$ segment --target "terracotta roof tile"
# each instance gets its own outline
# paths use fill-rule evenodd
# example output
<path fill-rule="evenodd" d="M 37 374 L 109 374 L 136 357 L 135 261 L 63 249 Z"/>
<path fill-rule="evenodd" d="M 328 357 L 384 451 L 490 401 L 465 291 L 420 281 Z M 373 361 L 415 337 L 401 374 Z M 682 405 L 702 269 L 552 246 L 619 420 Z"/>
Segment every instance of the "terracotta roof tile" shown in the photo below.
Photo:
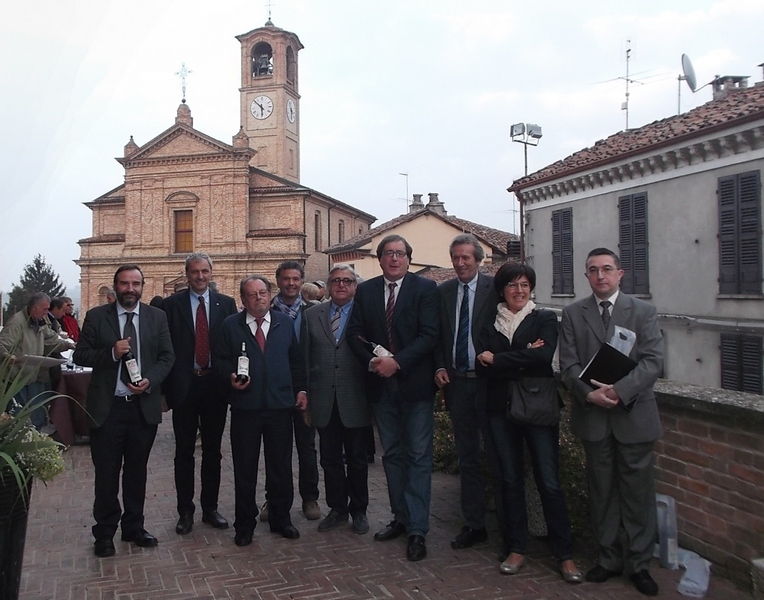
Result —
<path fill-rule="evenodd" d="M 715 129 L 731 127 L 738 122 L 746 122 L 764 117 L 764 84 L 759 83 L 752 87 L 731 90 L 722 98 L 710 101 L 688 112 L 656 121 L 637 129 L 625 130 L 598 141 L 591 147 L 583 149 L 534 173 L 514 181 L 509 191 L 519 190 L 542 181 L 554 179 L 580 171 L 587 170 L 598 164 L 604 164 L 657 147 L 673 144 L 684 138 L 698 137 L 710 133 Z"/>

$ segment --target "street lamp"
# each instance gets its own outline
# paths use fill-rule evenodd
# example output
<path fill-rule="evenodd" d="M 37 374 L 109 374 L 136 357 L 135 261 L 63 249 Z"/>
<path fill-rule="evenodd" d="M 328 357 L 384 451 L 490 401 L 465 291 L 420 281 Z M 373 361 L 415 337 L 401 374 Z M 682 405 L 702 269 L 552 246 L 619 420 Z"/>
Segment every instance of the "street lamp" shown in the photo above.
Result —
<path fill-rule="evenodd" d="M 510 126 L 510 136 L 512 141 L 524 144 L 524 175 L 528 176 L 528 156 L 527 151 L 528 145 L 537 146 L 542 136 L 542 128 L 535 124 L 517 123 Z M 520 230 L 520 246 L 521 260 L 525 260 L 524 229 L 524 218 L 523 203 L 521 197 L 518 197 L 519 206 Z"/>

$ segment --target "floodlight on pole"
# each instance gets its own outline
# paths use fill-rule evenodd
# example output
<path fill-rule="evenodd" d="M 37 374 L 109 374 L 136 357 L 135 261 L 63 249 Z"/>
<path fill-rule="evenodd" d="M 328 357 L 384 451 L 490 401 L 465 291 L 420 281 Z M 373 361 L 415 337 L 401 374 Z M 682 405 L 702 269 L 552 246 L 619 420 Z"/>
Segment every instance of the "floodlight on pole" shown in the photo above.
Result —
<path fill-rule="evenodd" d="M 510 137 L 513 142 L 522 143 L 524 146 L 524 175 L 528 176 L 528 156 L 527 151 L 528 145 L 537 146 L 543 134 L 541 126 L 529 123 L 517 123 L 510 126 Z M 524 217 L 523 204 L 522 200 L 518 198 L 519 203 L 520 231 L 520 242 L 521 260 L 525 260 L 524 229 Z"/>

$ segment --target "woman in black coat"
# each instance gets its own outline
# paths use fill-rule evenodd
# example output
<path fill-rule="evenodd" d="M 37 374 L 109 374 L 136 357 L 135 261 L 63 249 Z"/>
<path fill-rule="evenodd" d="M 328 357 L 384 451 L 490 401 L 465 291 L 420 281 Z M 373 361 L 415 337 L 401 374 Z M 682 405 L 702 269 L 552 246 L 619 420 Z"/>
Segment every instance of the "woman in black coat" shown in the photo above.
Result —
<path fill-rule="evenodd" d="M 524 482 L 524 443 L 529 447 L 536 484 L 540 495 L 552 550 L 558 561 L 562 578 L 569 583 L 580 583 L 584 578 L 572 559 L 572 531 L 558 473 L 559 455 L 559 426 L 522 423 L 508 418 L 511 382 L 527 377 L 554 379 L 552 360 L 557 346 L 558 328 L 556 315 L 551 311 L 537 308 L 530 297 L 536 280 L 535 271 L 525 264 L 509 263 L 501 267 L 494 278 L 495 288 L 504 301 L 499 304 L 495 322 L 480 333 L 480 346 L 488 349 L 477 356 L 476 367 L 477 374 L 488 379 L 488 395 L 489 427 L 502 477 L 504 526 L 503 531 L 503 554 L 506 558 L 499 567 L 503 574 L 516 574 L 524 564 L 528 541 L 528 529 Z"/>

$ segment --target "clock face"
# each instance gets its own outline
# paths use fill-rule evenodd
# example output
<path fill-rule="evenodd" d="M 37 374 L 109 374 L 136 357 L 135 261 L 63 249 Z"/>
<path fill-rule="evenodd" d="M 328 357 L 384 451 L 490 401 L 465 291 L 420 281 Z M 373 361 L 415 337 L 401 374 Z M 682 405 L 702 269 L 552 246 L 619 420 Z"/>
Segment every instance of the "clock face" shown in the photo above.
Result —
<path fill-rule="evenodd" d="M 296 116 L 296 107 L 293 99 L 289 98 L 286 105 L 286 114 L 287 118 L 290 123 L 294 123 Z"/>
<path fill-rule="evenodd" d="M 273 111 L 273 101 L 267 96 L 261 95 L 253 99 L 250 108 L 253 117 L 259 120 L 267 119 Z"/>

